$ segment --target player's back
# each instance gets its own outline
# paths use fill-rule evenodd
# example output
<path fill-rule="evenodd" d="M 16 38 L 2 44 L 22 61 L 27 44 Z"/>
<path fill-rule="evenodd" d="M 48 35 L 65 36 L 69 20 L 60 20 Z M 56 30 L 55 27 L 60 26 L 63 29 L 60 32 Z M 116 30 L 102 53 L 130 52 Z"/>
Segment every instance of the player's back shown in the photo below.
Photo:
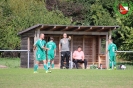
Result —
<path fill-rule="evenodd" d="M 54 52 L 54 51 L 56 47 L 55 43 L 52 41 L 48 42 L 46 45 L 46 47 L 49 48 L 48 52 Z"/>
<path fill-rule="evenodd" d="M 111 56 L 114 56 L 115 54 L 116 49 L 117 51 L 116 45 L 113 43 L 110 44 L 110 48 L 109 52 Z"/>

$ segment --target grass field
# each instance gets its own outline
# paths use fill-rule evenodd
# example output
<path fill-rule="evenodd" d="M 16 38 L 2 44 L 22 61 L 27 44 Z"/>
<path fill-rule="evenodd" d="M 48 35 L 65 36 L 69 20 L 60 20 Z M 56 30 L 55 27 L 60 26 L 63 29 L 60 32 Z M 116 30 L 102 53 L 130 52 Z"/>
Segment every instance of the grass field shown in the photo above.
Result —
<path fill-rule="evenodd" d="M 47 73 L 47 75 L 43 69 L 39 69 L 38 72 L 40 73 L 34 74 L 32 68 L 28 69 L 24 68 L 19 68 L 20 61 L 17 57 L 16 59 L 0 59 L 0 64 L 8 66 L 8 68 L 0 68 L 0 88 L 133 88 L 133 66 L 127 66 L 127 69 L 125 70 L 94 70 L 86 69 L 88 70 L 80 69 L 75 69 L 69 70 L 65 69 L 59 70 L 61 69 L 56 69 L 50 70 L 53 72 L 51 73 Z"/>
<path fill-rule="evenodd" d="M 0 65 L 4 65 L 8 67 L 9 68 L 19 68 L 20 66 L 20 58 L 0 58 Z"/>
<path fill-rule="evenodd" d="M 52 70 L 52 73 L 47 73 L 47 75 L 43 69 L 39 69 L 38 71 L 39 73 L 34 74 L 32 69 L 14 68 L 16 69 L 10 68 L 6 68 L 8 69 L 0 69 L 0 88 L 133 88 L 133 70 L 86 70 L 78 69 L 80 70 L 75 69 L 71 70 L 62 70 L 58 69 Z"/>

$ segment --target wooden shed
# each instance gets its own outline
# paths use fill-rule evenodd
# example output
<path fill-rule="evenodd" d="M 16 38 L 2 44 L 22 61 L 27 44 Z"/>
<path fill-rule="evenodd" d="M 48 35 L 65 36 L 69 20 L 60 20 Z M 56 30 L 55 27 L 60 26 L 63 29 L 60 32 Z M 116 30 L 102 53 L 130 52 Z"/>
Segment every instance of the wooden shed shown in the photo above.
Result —
<path fill-rule="evenodd" d="M 89 66 L 94 64 L 100 66 L 101 63 L 103 67 L 104 68 L 108 68 L 108 62 L 109 64 L 108 55 L 104 53 L 107 49 L 108 45 L 108 40 L 110 36 L 111 38 L 111 31 L 115 29 L 119 28 L 119 26 L 82 26 L 64 25 L 45 25 L 39 24 L 33 26 L 18 33 L 19 36 L 20 34 L 21 40 L 21 49 L 24 50 L 30 50 L 30 54 L 29 59 L 30 57 L 29 64 L 30 62 L 29 66 L 32 67 L 33 67 L 35 58 L 34 56 L 35 52 L 33 50 L 33 45 L 35 41 L 39 38 L 39 34 L 42 33 L 46 34 L 45 35 L 45 40 L 48 41 L 50 36 L 53 36 L 54 38 L 54 40 L 57 46 L 57 55 L 55 58 L 55 67 L 58 68 L 60 67 L 60 54 L 58 48 L 59 41 L 62 37 L 64 32 L 68 34 L 68 36 L 71 36 L 72 38 L 71 42 L 70 43 L 70 48 L 71 52 L 72 52 L 77 49 L 78 46 L 82 46 L 83 50 L 85 54 L 85 59 L 87 59 L 88 65 L 86 66 L 90 67 Z M 27 67 L 27 52 L 21 52 L 20 59 L 21 57 L 21 67 Z"/>

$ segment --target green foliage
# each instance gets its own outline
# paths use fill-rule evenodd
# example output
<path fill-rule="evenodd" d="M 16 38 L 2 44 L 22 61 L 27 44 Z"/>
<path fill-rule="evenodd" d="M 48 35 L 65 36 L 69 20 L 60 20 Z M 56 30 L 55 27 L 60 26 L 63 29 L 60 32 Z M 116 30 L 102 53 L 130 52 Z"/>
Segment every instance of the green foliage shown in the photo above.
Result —
<path fill-rule="evenodd" d="M 3 49 L 16 49 L 20 47 L 20 40 L 18 36 L 17 37 L 17 33 L 23 29 L 25 29 L 31 26 L 38 24 L 59 24 L 66 25 L 71 23 L 70 19 L 66 17 L 58 10 L 49 12 L 45 7 L 45 5 L 44 1 L 38 0 L 39 1 L 33 0 L 8 0 L 6 1 L 4 0 L 0 2 L 0 19 L 0 34 L 1 32 L 0 39 L 1 43 L 0 44 L 0 48 Z"/>
<path fill-rule="evenodd" d="M 114 19 L 115 18 L 112 18 L 110 14 L 107 10 L 103 8 L 103 6 L 101 2 L 98 1 L 96 2 L 92 5 L 91 5 L 90 9 L 91 7 L 90 12 L 92 15 L 92 21 L 94 24 L 95 25 L 116 25 L 117 24 Z M 108 19 L 108 20 L 107 21 L 107 19 Z"/>

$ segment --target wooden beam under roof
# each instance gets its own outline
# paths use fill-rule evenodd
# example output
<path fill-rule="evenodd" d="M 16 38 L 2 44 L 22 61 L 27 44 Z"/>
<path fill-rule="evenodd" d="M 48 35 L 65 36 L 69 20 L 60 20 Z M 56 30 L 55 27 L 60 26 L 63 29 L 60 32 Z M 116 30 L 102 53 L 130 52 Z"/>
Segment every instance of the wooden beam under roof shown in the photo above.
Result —
<path fill-rule="evenodd" d="M 65 29 L 61 30 L 64 31 L 66 31 L 70 28 L 67 26 L 66 25 Z"/>
<path fill-rule="evenodd" d="M 92 28 L 91 26 L 88 30 L 84 30 L 87 32 L 90 30 L 92 30 Z"/>
<path fill-rule="evenodd" d="M 78 31 L 64 31 L 68 34 L 77 35 L 107 35 L 109 33 L 107 32 L 88 32 L 82 31 L 84 32 Z M 63 34 L 65 32 L 63 31 L 41 31 L 41 33 L 50 34 Z"/>
<path fill-rule="evenodd" d="M 56 26 L 55 26 L 48 31 L 54 31 L 56 28 Z"/>
<path fill-rule="evenodd" d="M 105 28 L 103 27 L 92 27 L 92 29 L 90 30 L 88 30 L 88 32 L 95 31 L 99 29 Z"/>

